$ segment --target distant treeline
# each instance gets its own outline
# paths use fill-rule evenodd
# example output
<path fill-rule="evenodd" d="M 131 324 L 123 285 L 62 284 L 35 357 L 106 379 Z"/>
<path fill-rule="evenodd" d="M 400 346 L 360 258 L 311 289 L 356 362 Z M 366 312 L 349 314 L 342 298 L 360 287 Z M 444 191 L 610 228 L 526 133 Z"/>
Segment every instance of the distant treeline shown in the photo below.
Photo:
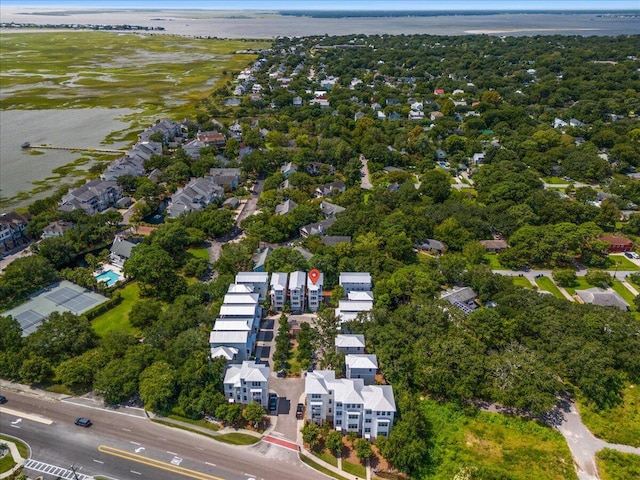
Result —
<path fill-rule="evenodd" d="M 107 25 L 85 24 L 42 24 L 28 23 L 6 22 L 0 23 L 0 28 L 29 28 L 52 29 L 66 29 L 89 30 L 108 30 L 143 31 L 164 31 L 165 27 L 152 27 L 136 25 Z"/>
<path fill-rule="evenodd" d="M 598 16 L 625 16 L 629 15 L 638 16 L 638 10 L 621 11 L 617 12 L 578 10 L 555 11 L 543 10 L 512 11 L 496 10 L 479 11 L 475 10 L 459 11 L 444 10 L 440 11 L 408 10 L 390 10 L 386 11 L 374 10 L 370 11 L 356 10 L 351 11 L 335 10 L 325 10 L 321 11 L 313 10 L 288 10 L 277 12 L 281 15 L 286 16 L 301 16 L 315 18 L 340 18 L 363 17 L 418 17 L 441 16 L 453 16 L 494 15 L 507 13 L 513 14 L 595 14 Z"/>

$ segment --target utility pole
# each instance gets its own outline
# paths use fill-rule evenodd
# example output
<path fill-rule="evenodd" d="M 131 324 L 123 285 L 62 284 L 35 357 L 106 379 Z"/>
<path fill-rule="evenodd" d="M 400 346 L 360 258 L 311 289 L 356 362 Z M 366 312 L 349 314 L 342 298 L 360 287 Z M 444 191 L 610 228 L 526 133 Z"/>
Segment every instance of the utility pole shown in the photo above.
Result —
<path fill-rule="evenodd" d="M 80 480 L 78 476 L 76 470 L 75 472 L 75 467 L 73 463 L 70 467 L 70 468 L 74 475 L 74 479 L 76 480 Z"/>

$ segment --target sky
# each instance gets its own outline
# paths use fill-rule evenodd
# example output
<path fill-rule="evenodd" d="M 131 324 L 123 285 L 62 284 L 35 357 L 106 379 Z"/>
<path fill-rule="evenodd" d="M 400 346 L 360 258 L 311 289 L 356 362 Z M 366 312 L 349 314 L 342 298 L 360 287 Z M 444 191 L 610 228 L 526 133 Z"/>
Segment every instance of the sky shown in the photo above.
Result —
<path fill-rule="evenodd" d="M 602 11 L 625 10 L 640 10 L 640 0 L 566 0 L 562 1 L 554 0 L 2 0 L 1 5 L 6 6 L 37 7 L 61 7 L 132 8 L 226 9 L 237 10 L 395 10 L 431 10 L 440 11 L 473 10 L 479 11 L 504 10 L 512 11 L 521 10 L 595 10 Z"/>

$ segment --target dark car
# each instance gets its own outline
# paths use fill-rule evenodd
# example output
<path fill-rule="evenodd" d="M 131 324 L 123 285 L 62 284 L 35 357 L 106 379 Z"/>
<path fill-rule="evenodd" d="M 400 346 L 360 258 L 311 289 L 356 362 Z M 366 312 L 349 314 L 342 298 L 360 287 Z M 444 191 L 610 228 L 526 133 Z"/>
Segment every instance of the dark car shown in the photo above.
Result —
<path fill-rule="evenodd" d="M 278 400 L 278 395 L 274 393 L 270 393 L 269 396 L 269 411 L 273 411 L 277 410 Z"/>
<path fill-rule="evenodd" d="M 92 422 L 87 418 L 80 417 L 75 420 L 75 425 L 76 425 L 87 428 L 91 426 L 92 424 Z"/>
<path fill-rule="evenodd" d="M 296 413 L 296 417 L 297 419 L 301 419 L 303 418 L 304 406 L 302 403 L 298 403 L 297 406 Z"/>
<path fill-rule="evenodd" d="M 8 400 L 7 399 L 5 396 L 0 395 L 0 404 L 4 404 L 7 403 Z"/>

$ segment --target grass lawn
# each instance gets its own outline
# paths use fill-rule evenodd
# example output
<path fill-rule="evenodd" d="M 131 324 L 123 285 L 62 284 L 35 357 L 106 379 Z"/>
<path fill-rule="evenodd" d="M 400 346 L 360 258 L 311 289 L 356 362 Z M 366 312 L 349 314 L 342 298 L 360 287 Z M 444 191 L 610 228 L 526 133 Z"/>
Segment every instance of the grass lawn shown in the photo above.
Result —
<path fill-rule="evenodd" d="M 593 288 L 593 286 L 586 282 L 586 280 L 584 276 L 578 276 L 576 280 L 576 285 L 575 285 L 571 287 L 566 287 L 566 289 L 571 295 L 575 295 L 576 290 L 584 290 L 588 289 Z"/>
<path fill-rule="evenodd" d="M 132 307 L 139 299 L 139 287 L 137 282 L 131 282 L 122 289 L 118 290 L 123 297 L 123 301 L 114 308 L 95 318 L 92 322 L 92 326 L 95 332 L 100 336 L 104 336 L 107 332 L 115 330 L 125 330 L 137 334 L 138 332 L 129 322 L 128 315 Z"/>
<path fill-rule="evenodd" d="M 615 280 L 612 286 L 613 290 L 620 294 L 625 301 L 633 308 L 634 304 L 633 301 L 635 297 L 619 280 Z"/>
<path fill-rule="evenodd" d="M 0 458 L 0 473 L 3 473 L 8 471 L 13 468 L 16 464 L 16 463 L 13 457 L 9 451 L 4 457 Z"/>
<path fill-rule="evenodd" d="M 319 458 L 327 463 L 328 463 L 335 467 L 338 465 L 337 458 L 330 453 L 326 451 L 319 451 L 317 452 L 313 452 L 313 454 Z"/>
<path fill-rule="evenodd" d="M 215 424 L 202 419 L 198 420 L 194 420 L 174 414 L 171 414 L 167 417 L 176 420 L 194 425 L 208 429 L 214 431 L 218 431 L 219 427 Z"/>
<path fill-rule="evenodd" d="M 511 277 L 513 280 L 514 285 L 526 288 L 532 288 L 532 285 L 528 278 L 523 276 L 524 277 L 513 276 L 515 277 Z"/>
<path fill-rule="evenodd" d="M 591 431 L 596 436 L 611 443 L 625 444 L 640 447 L 640 388 L 636 385 L 630 384 L 625 387 L 624 392 L 624 398 L 622 404 L 616 407 L 610 409 L 599 411 L 591 404 L 586 402 L 583 398 L 579 397 L 577 399 L 582 419 L 585 424 Z"/>
<path fill-rule="evenodd" d="M 431 455 L 433 466 L 428 468 L 421 477 L 436 479 L 450 479 L 455 477 L 462 467 L 474 466 L 483 470 L 483 478 L 508 478 L 512 480 L 529 480 L 534 479 L 557 480 L 568 480 L 577 479 L 569 449 L 562 435 L 557 431 L 534 421 L 488 412 L 466 412 L 461 408 L 451 403 L 441 403 L 431 400 L 424 400 L 419 407 L 432 427 L 433 433 Z"/>
<path fill-rule="evenodd" d="M 16 444 L 18 450 L 20 454 L 24 459 L 29 458 L 30 453 L 29 452 L 29 448 L 24 443 L 17 439 L 5 436 L 0 434 L 0 441 L 6 442 L 7 441 L 14 442 L 12 443 Z"/>
<path fill-rule="evenodd" d="M 608 449 L 603 449 L 597 453 L 597 465 L 601 480 L 637 480 L 640 476 L 640 456 L 629 453 L 624 453 Z"/>
<path fill-rule="evenodd" d="M 551 177 L 544 177 L 543 179 L 545 183 L 553 185 L 565 185 L 569 183 L 571 183 L 559 177 L 553 176 Z"/>
<path fill-rule="evenodd" d="M 339 480 L 346 480 L 345 477 L 339 475 L 315 462 L 310 458 L 306 455 L 300 454 L 301 461 L 310 467 L 326 475 Z"/>
<path fill-rule="evenodd" d="M 640 266 L 637 265 L 631 261 L 623 255 L 609 255 L 608 259 L 611 261 L 611 265 L 607 267 L 607 270 L 630 271 L 636 271 L 640 270 Z"/>
<path fill-rule="evenodd" d="M 251 445 L 256 443 L 262 440 L 258 437 L 241 433 L 230 433 L 226 434 L 217 435 L 213 438 L 224 443 L 235 445 Z"/>
<path fill-rule="evenodd" d="M 202 258 L 208 260 L 209 260 L 209 253 L 207 248 L 191 248 L 187 250 L 190 254 L 197 258 Z"/>
<path fill-rule="evenodd" d="M 561 299 L 565 299 L 564 295 L 560 291 L 556 285 L 553 282 L 551 278 L 545 276 L 535 279 L 536 283 L 541 290 L 547 291 L 554 295 L 557 298 Z"/>
<path fill-rule="evenodd" d="M 507 269 L 501 265 L 499 260 L 499 256 L 496 254 L 487 253 L 484 256 L 492 270 L 502 270 Z"/>
<path fill-rule="evenodd" d="M 366 471 L 365 467 L 359 464 L 355 464 L 347 461 L 343 458 L 342 465 L 342 469 L 347 473 L 357 476 L 361 478 L 366 478 Z"/>

